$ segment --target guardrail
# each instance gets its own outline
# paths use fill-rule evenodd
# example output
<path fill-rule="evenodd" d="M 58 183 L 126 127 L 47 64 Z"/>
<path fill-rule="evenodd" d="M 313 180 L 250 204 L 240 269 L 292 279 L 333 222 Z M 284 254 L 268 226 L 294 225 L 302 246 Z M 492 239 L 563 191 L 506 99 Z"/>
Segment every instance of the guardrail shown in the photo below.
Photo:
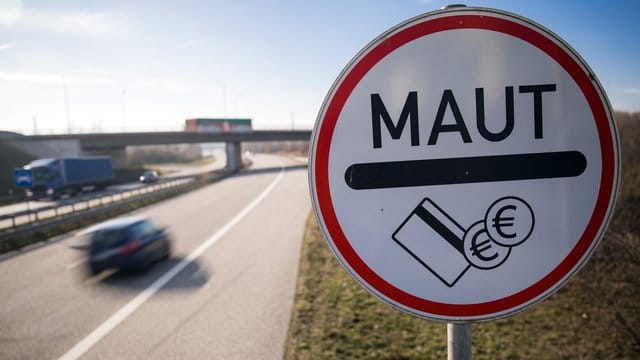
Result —
<path fill-rule="evenodd" d="M 71 215 L 75 213 L 110 204 L 127 199 L 136 197 L 165 189 L 177 187 L 195 181 L 195 177 L 190 176 L 188 177 L 178 178 L 129 190 L 107 193 L 102 192 L 91 195 L 86 195 L 79 199 L 69 199 L 49 206 L 26 210 L 4 215 L 0 215 L 0 231 L 4 229 L 15 229 L 22 226 L 39 222 L 43 220 L 61 216 Z"/>

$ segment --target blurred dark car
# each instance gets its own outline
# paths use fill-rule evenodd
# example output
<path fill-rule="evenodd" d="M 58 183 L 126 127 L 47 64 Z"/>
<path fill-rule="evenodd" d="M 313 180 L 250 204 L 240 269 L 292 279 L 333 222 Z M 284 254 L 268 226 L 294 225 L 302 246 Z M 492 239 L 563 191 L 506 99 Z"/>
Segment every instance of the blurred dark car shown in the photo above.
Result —
<path fill-rule="evenodd" d="M 106 269 L 133 270 L 142 270 L 155 262 L 169 258 L 171 249 L 171 242 L 170 237 L 166 229 L 160 228 L 147 218 L 139 217 L 125 217 L 112 220 L 93 226 L 82 232 L 79 236 L 84 244 L 83 248 L 88 252 L 88 261 L 89 271 L 95 275 Z"/>
<path fill-rule="evenodd" d="M 145 183 L 153 183 L 159 180 L 159 176 L 157 172 L 155 171 L 145 171 L 139 178 L 140 182 Z"/>

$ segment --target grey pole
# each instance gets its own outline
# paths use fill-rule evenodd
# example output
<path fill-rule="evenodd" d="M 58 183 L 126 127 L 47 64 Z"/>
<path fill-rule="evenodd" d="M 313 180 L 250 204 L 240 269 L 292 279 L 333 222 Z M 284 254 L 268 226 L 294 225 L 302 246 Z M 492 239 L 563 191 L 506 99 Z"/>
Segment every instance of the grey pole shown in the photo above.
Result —
<path fill-rule="evenodd" d="M 62 75 L 63 84 L 64 96 L 66 112 L 68 131 L 69 134 L 73 133 L 72 132 L 72 125 L 70 115 L 70 108 L 68 94 L 66 81 L 64 75 Z"/>
<path fill-rule="evenodd" d="M 31 213 L 29 199 L 27 196 L 26 201 L 26 206 L 27 210 L 28 222 L 30 225 L 31 221 Z"/>
<path fill-rule="evenodd" d="M 122 132 L 126 132 L 125 113 L 125 103 L 124 105 L 126 91 L 126 87 L 122 89 L 121 96 L 121 107 L 122 127 Z"/>
<path fill-rule="evenodd" d="M 471 348 L 471 324 L 469 323 L 460 324 L 452 323 L 447 323 L 448 360 L 471 360 L 472 356 Z"/>

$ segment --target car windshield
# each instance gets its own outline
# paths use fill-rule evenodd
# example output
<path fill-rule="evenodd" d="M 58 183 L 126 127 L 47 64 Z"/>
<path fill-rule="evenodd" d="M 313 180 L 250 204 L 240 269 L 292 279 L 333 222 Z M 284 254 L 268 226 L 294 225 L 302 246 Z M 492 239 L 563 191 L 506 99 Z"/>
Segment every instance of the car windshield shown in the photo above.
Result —
<path fill-rule="evenodd" d="M 53 176 L 51 172 L 48 168 L 44 167 L 33 167 L 35 168 L 31 168 L 31 169 L 33 176 L 34 182 L 38 183 L 51 180 Z"/>
<path fill-rule="evenodd" d="M 110 229 L 106 230 L 95 231 L 92 236 L 91 241 L 92 246 L 99 247 L 101 248 L 114 246 L 116 244 L 125 237 L 126 229 Z"/>
<path fill-rule="evenodd" d="M 148 221 L 144 221 L 134 225 L 131 229 L 131 234 L 133 238 L 139 238 L 150 235 L 156 231 L 155 227 L 149 222 Z"/>

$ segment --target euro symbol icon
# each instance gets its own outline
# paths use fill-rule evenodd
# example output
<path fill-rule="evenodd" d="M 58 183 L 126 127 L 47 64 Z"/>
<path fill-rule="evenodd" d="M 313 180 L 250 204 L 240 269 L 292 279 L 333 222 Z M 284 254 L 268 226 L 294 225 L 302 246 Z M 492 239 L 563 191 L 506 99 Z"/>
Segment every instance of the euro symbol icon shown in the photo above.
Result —
<path fill-rule="evenodd" d="M 520 198 L 513 196 L 507 196 L 496 201 L 490 206 L 485 215 L 485 222 L 488 235 L 493 242 L 503 246 L 512 247 L 523 243 L 531 234 L 533 230 L 535 222 L 534 214 L 530 205 Z"/>
<path fill-rule="evenodd" d="M 492 226 L 496 229 L 497 233 L 503 238 L 512 239 L 516 237 L 516 232 L 511 233 L 507 234 L 501 229 L 504 227 L 513 227 L 514 223 L 515 217 L 507 217 L 502 215 L 503 211 L 509 210 L 516 211 L 516 205 L 506 205 L 498 210 L 495 217 L 492 219 L 493 224 Z"/>
<path fill-rule="evenodd" d="M 510 247 L 503 246 L 493 241 L 489 236 L 485 227 L 484 221 L 478 221 L 469 228 L 465 233 L 463 241 L 464 247 L 464 254 L 467 261 L 475 267 L 481 269 L 486 270 L 495 268 L 499 266 L 506 260 L 510 253 L 511 249 Z"/>
<path fill-rule="evenodd" d="M 492 247 L 490 239 L 486 239 L 478 243 L 476 242 L 478 238 L 481 233 L 476 233 L 472 240 L 470 250 L 473 256 L 477 256 L 480 260 L 485 261 L 489 261 L 494 259 L 499 256 L 494 251 L 494 254 L 490 256 L 484 256 L 483 253 L 488 250 Z"/>

